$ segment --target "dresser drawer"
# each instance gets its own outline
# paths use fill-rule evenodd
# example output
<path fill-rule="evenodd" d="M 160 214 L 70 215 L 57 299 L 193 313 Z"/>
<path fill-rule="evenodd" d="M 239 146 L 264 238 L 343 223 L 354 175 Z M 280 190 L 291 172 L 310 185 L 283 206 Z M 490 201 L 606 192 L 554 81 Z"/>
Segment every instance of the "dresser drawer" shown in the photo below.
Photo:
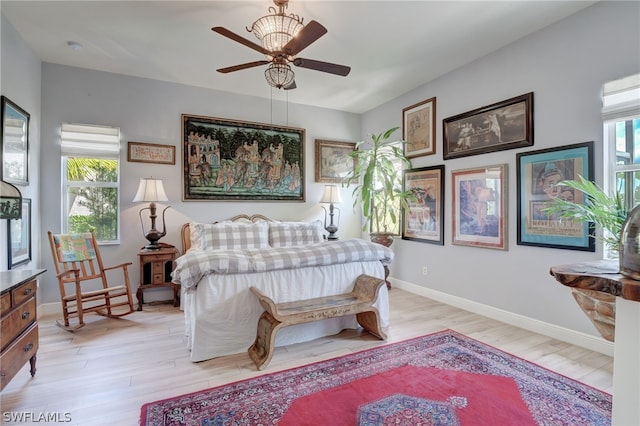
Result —
<path fill-rule="evenodd" d="M 13 303 L 15 307 L 20 304 L 27 299 L 34 296 L 37 290 L 37 281 L 34 280 L 29 282 L 25 283 L 13 290 L 11 292 L 13 296 Z"/>
<path fill-rule="evenodd" d="M 7 311 L 8 312 L 11 307 L 11 294 L 10 292 L 6 292 L 0 296 L 0 316 L 4 315 Z"/>
<path fill-rule="evenodd" d="M 22 305 L 17 307 L 5 317 L 1 321 L 0 346 L 2 350 L 15 338 L 32 323 L 36 321 L 36 299 L 33 297 Z"/>
<path fill-rule="evenodd" d="M 38 348 L 38 326 L 35 322 L 21 337 L 10 345 L 6 350 L 2 351 L 0 358 L 0 390 L 4 388 L 7 384 L 32 356 L 36 355 Z"/>

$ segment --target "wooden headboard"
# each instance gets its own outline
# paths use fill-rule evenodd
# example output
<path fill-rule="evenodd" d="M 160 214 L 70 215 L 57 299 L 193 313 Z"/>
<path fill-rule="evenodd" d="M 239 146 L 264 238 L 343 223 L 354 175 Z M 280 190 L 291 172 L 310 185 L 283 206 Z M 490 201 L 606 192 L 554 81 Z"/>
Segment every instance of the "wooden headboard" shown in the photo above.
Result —
<path fill-rule="evenodd" d="M 226 221 L 247 221 L 255 223 L 264 222 L 275 222 L 275 221 L 265 216 L 260 214 L 248 215 L 244 214 L 240 214 L 232 217 Z M 190 230 L 190 223 L 185 223 L 181 229 L 181 233 L 182 253 L 186 253 L 186 251 L 190 249 L 191 245 Z M 219 223 L 219 221 L 215 221 L 214 223 Z"/>

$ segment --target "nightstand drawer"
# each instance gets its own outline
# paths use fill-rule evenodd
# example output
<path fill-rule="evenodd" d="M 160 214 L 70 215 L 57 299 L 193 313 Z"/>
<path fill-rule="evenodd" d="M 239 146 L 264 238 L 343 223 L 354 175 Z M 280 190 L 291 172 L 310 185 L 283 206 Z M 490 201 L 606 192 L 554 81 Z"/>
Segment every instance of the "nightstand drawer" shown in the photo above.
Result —
<path fill-rule="evenodd" d="M 36 321 L 36 302 L 35 298 L 31 298 L 29 301 L 18 307 L 1 320 L 0 346 L 2 350 L 25 329 L 32 323 Z"/>
<path fill-rule="evenodd" d="M 12 343 L 7 349 L 3 351 L 0 357 L 0 389 L 4 388 L 5 386 L 15 375 L 30 358 L 37 354 L 38 346 L 38 324 L 33 324 L 24 335 Z"/>

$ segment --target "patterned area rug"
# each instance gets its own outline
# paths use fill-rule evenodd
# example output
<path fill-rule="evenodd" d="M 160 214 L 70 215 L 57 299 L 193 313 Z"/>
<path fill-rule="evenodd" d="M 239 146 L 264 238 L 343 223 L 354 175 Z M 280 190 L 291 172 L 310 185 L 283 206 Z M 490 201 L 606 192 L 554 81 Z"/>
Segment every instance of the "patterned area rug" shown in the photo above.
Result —
<path fill-rule="evenodd" d="M 612 396 L 450 330 L 441 332 L 352 354 L 345 356 L 177 397 L 145 404 L 142 408 L 141 425 L 269 425 L 458 425 L 610 425 Z"/>

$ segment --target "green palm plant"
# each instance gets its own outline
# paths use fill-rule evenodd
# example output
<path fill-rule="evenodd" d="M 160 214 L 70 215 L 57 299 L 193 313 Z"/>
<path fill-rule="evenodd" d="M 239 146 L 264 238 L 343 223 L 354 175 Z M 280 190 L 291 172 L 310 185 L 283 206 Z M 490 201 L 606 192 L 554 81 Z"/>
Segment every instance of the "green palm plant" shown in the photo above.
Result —
<path fill-rule="evenodd" d="M 402 169 L 411 167 L 411 162 L 404 154 L 403 146 L 406 142 L 402 140 L 391 140 L 392 134 L 400 127 L 394 127 L 378 134 L 371 134 L 371 142 L 361 141 L 357 143 L 354 151 L 349 154 L 355 161 L 355 167 L 345 178 L 344 185 L 355 184 L 353 191 L 353 208 L 361 211 L 366 220 L 361 230 L 366 231 L 368 227 L 371 234 L 398 234 L 401 208 L 408 208 L 408 201 L 414 198 L 412 191 L 402 191 L 402 176 L 397 169 L 399 163 Z"/>
<path fill-rule="evenodd" d="M 562 219 L 584 222 L 593 222 L 597 228 L 601 228 L 604 232 L 594 238 L 604 242 L 612 252 L 618 252 L 620 245 L 620 236 L 628 211 L 624 205 L 624 201 L 619 192 L 609 195 L 593 182 L 580 175 L 578 180 L 566 180 L 558 183 L 557 185 L 571 188 L 584 194 L 584 203 L 579 203 L 558 198 L 553 199 L 543 211 L 549 215 L 553 214 Z"/>

